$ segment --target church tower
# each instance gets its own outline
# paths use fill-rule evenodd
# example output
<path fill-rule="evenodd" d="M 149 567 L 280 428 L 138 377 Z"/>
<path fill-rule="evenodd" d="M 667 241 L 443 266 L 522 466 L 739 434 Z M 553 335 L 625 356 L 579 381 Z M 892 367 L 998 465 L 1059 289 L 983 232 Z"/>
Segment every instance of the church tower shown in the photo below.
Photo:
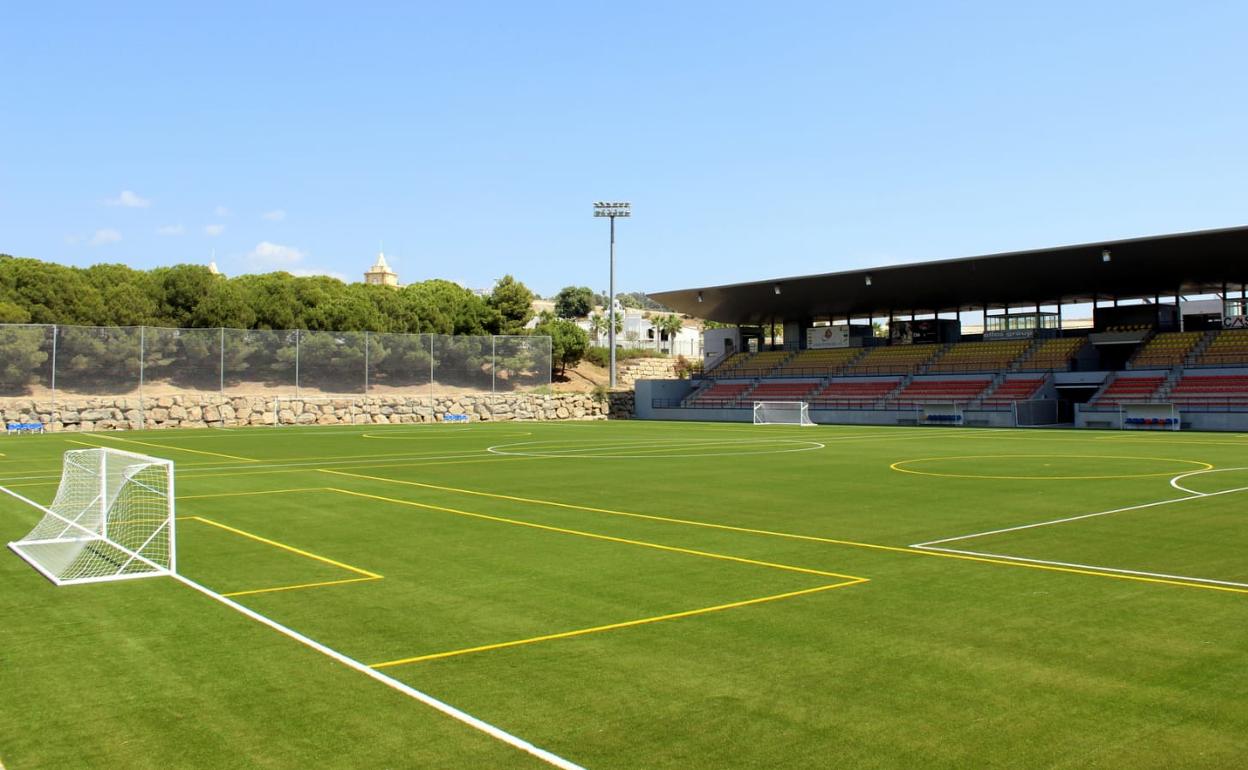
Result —
<path fill-rule="evenodd" d="M 388 266 L 383 252 L 379 252 L 376 263 L 370 269 L 364 273 L 365 283 L 374 285 L 398 286 L 398 275 Z"/>

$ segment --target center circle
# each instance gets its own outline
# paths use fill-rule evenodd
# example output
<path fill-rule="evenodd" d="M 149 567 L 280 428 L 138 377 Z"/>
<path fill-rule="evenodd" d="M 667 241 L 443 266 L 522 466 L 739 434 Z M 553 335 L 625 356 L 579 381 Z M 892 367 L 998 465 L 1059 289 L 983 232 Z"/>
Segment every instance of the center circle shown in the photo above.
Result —
<path fill-rule="evenodd" d="M 777 438 L 743 439 L 728 438 L 720 439 L 676 439 L 664 440 L 651 438 L 647 439 L 631 439 L 585 441 L 551 440 L 518 442 L 488 447 L 487 451 L 494 454 L 515 456 L 561 458 L 664 459 L 774 454 L 811 451 L 824 448 L 824 444 L 815 441 Z"/>
<path fill-rule="evenodd" d="M 1213 469 L 1213 465 L 1202 461 L 1157 457 L 1055 454 L 1004 454 L 921 458 L 895 462 L 889 466 L 892 470 L 907 474 L 955 478 L 1013 480 L 1079 480 L 1169 477 L 1197 470 Z"/>

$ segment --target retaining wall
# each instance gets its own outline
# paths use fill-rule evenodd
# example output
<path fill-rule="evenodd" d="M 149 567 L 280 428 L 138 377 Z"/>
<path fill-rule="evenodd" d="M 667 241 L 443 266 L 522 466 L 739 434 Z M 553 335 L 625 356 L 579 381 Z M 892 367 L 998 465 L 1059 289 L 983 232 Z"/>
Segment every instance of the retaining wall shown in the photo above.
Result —
<path fill-rule="evenodd" d="M 47 430 L 60 431 L 225 427 L 268 425 L 317 425 L 422 423 L 442 421 L 445 414 L 466 414 L 471 421 L 542 420 L 602 420 L 615 411 L 623 411 L 624 405 L 613 408 L 614 397 L 607 403 L 596 402 L 587 394 L 490 394 L 435 397 L 431 410 L 429 397 L 389 396 L 296 399 L 284 397 L 275 403 L 274 397 L 234 397 L 206 394 L 165 396 L 145 399 L 134 397 L 95 397 L 53 402 L 18 398 L 0 400 L 0 414 L 5 422 L 42 423 Z"/>

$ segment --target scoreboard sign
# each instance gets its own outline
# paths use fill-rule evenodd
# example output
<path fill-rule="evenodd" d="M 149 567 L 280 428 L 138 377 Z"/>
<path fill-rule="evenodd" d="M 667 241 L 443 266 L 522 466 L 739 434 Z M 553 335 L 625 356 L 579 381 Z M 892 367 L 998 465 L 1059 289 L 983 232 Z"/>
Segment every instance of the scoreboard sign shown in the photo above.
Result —
<path fill-rule="evenodd" d="M 850 330 L 849 326 L 824 326 L 814 327 L 806 329 L 807 341 L 807 348 L 811 349 L 832 348 L 844 348 L 850 346 Z"/>

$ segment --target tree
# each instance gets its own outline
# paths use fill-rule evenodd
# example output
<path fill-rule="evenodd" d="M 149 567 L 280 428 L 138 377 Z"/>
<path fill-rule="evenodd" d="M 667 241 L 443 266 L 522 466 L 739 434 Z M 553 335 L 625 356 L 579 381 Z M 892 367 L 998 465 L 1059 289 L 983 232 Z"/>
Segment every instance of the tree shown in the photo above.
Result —
<path fill-rule="evenodd" d="M 541 321 L 534 330 L 534 334 L 551 337 L 552 372 L 557 365 L 560 377 L 564 375 L 568 366 L 575 366 L 583 358 L 589 347 L 588 333 L 569 320 L 551 317 L 549 313 L 543 313 Z"/>
<path fill-rule="evenodd" d="M 182 264 L 167 268 L 158 268 L 150 273 L 159 288 L 161 305 L 161 314 L 169 324 L 179 327 L 190 327 L 196 306 L 207 295 L 214 283 L 223 280 L 220 276 L 212 274 L 206 266 L 187 264 Z"/>
<path fill-rule="evenodd" d="M 511 335 L 522 334 L 525 326 L 534 316 L 532 305 L 535 296 L 523 283 L 516 281 L 512 275 L 508 274 L 498 281 L 487 301 L 499 314 L 500 318 L 498 329 L 498 334 Z"/>
<path fill-rule="evenodd" d="M 567 286 L 560 290 L 555 299 L 555 314 L 562 319 L 587 317 L 593 308 L 593 291 L 587 287 L 581 287 Z"/>
<path fill-rule="evenodd" d="M 591 315 L 590 320 L 591 328 L 594 333 L 596 343 L 601 344 L 604 337 L 608 335 L 610 327 L 610 316 L 602 313 L 595 312 Z M 622 332 L 624 321 L 622 314 L 615 314 L 615 332 L 617 336 Z"/>
<path fill-rule="evenodd" d="M 662 333 L 667 335 L 669 343 L 669 352 L 674 351 L 674 344 L 676 337 L 683 328 L 683 322 L 679 315 L 675 314 L 669 314 L 655 319 L 654 324 L 657 329 Z"/>
<path fill-rule="evenodd" d="M 256 323 L 256 313 L 248 301 L 244 288 L 238 283 L 221 279 L 213 283 L 207 293 L 196 306 L 191 316 L 191 325 L 198 328 L 208 328 L 223 327 L 235 329 L 250 329 Z"/>

